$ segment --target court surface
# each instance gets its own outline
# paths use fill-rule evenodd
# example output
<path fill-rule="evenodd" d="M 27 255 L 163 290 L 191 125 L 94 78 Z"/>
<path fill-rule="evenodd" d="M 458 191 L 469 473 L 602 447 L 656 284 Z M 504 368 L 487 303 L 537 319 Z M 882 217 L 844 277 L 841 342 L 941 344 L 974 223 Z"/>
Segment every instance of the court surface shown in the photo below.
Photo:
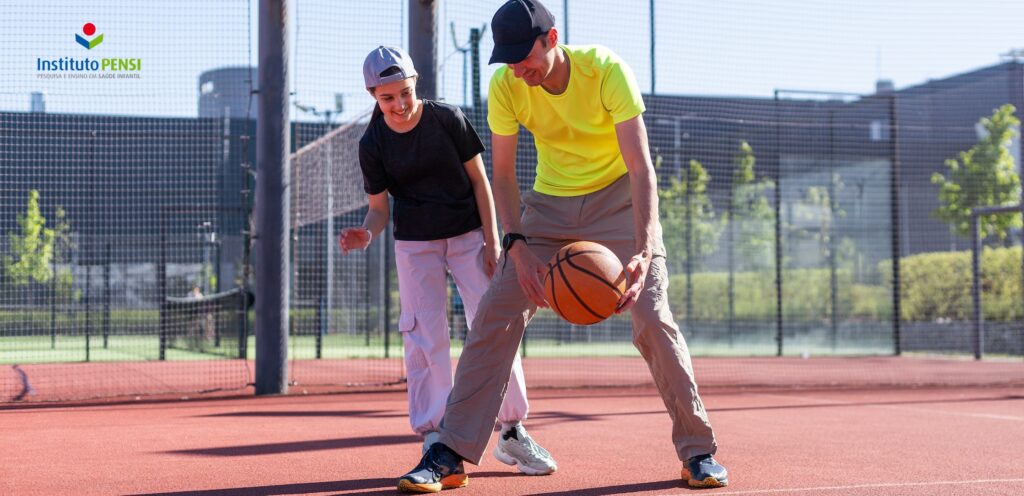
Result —
<path fill-rule="evenodd" d="M 0 495 L 84 494 L 178 495 L 395 494 L 396 478 L 416 464 L 420 451 L 419 440 L 409 431 L 404 392 L 382 392 L 67 405 L 25 405 L 0 409 Z M 766 495 L 1024 495 L 1024 387 L 993 388 L 747 389 L 710 388 L 703 395 L 720 443 L 718 459 L 730 469 L 731 485 L 702 493 Z M 534 437 L 548 448 L 559 462 L 559 471 L 552 476 L 525 477 L 487 455 L 481 467 L 468 466 L 470 486 L 444 492 L 449 495 L 520 494 L 541 495 L 693 494 L 679 478 L 679 466 L 669 440 L 670 422 L 658 395 L 650 388 L 609 388 L 605 389 L 542 389 L 531 391 L 532 414 L 527 425 Z"/>

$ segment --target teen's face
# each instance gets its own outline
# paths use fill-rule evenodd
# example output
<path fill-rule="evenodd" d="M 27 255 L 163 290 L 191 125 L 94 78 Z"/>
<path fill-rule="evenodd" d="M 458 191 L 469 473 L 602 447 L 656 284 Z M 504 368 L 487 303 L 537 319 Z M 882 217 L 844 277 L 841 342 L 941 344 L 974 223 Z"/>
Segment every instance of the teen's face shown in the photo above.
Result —
<path fill-rule="evenodd" d="M 383 84 L 375 88 L 373 95 L 385 117 L 390 123 L 402 123 L 410 121 L 415 113 L 417 102 L 415 87 L 416 77 Z"/>
<path fill-rule="evenodd" d="M 546 47 L 539 37 L 535 42 L 531 51 L 524 60 L 513 64 L 508 64 L 508 66 L 513 72 L 515 77 L 522 79 L 529 86 L 537 86 L 544 82 L 549 76 L 553 70 L 555 59 L 555 54 L 554 49 L 558 46 L 548 40 Z"/>

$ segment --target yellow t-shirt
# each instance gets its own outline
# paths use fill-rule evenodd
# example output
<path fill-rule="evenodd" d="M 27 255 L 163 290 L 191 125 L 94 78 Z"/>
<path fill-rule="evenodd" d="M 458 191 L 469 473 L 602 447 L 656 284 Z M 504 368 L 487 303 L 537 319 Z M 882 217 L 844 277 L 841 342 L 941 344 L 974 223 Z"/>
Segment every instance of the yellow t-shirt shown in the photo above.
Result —
<path fill-rule="evenodd" d="M 488 121 L 491 131 L 499 135 L 516 135 L 520 123 L 533 134 L 538 154 L 537 174 L 533 190 L 555 196 L 579 196 L 603 189 L 627 172 L 616 138 L 615 125 L 640 115 L 645 109 L 635 77 L 626 63 L 609 49 L 602 46 L 560 46 L 570 61 L 570 80 L 563 94 L 553 95 L 539 86 L 531 87 L 516 77 L 507 65 L 500 67 L 491 78 L 488 100 Z"/>

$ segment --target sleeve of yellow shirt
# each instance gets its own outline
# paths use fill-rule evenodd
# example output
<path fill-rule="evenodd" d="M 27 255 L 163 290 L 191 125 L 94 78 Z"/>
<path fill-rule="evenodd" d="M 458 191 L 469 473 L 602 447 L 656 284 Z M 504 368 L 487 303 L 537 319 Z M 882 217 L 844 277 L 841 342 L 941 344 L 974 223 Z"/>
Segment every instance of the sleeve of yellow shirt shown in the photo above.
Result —
<path fill-rule="evenodd" d="M 639 115 L 644 112 L 645 108 L 638 85 L 631 69 L 623 60 L 614 57 L 612 61 L 606 66 L 601 88 L 601 97 L 604 106 L 611 116 L 615 124 L 621 123 Z"/>
<path fill-rule="evenodd" d="M 491 131 L 496 134 L 506 136 L 517 135 L 519 125 L 512 105 L 510 92 L 505 79 L 507 66 L 497 69 L 493 75 L 489 84 L 488 101 L 488 123 Z"/>

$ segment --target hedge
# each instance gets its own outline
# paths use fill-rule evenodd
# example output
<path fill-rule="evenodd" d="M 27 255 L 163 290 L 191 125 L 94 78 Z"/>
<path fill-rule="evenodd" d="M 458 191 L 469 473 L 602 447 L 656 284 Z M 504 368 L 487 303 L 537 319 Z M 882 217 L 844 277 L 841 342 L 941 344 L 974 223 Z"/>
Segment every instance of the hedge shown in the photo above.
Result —
<path fill-rule="evenodd" d="M 830 273 L 828 269 L 791 269 L 783 272 L 783 315 L 789 320 L 813 320 L 827 317 L 830 313 Z M 775 272 L 741 272 L 734 275 L 734 304 L 735 318 L 739 320 L 774 320 L 776 313 Z M 891 313 L 891 298 L 886 287 L 852 283 L 852 277 L 849 271 L 839 270 L 837 274 L 840 294 L 838 300 L 839 314 L 845 318 L 880 320 L 888 318 Z M 693 274 L 694 297 L 693 302 L 693 321 L 722 321 L 728 319 L 728 274 L 721 272 Z M 670 277 L 669 296 L 671 309 L 678 320 L 685 319 L 686 305 L 686 282 L 684 274 L 676 274 Z"/>
<path fill-rule="evenodd" d="M 972 316 L 971 289 L 971 251 L 917 254 L 903 258 L 901 265 L 901 316 L 904 321 L 970 320 Z M 1015 321 L 1024 318 L 1024 302 L 1021 291 L 1022 273 L 1021 247 L 984 249 L 982 257 L 982 300 L 986 321 Z M 837 316 L 844 320 L 889 320 L 892 314 L 891 261 L 887 259 L 876 266 L 882 283 L 875 285 L 855 283 L 849 270 L 837 270 L 839 295 Z M 790 269 L 783 271 L 783 316 L 789 320 L 811 320 L 826 319 L 831 315 L 830 272 L 828 268 L 815 269 Z M 734 300 L 735 318 L 739 320 L 774 320 L 776 315 L 775 272 L 739 272 L 734 275 Z M 724 272 L 693 273 L 692 280 L 694 289 L 692 321 L 722 321 L 728 319 L 728 274 Z M 674 315 L 681 320 L 686 317 L 686 275 L 677 273 L 670 277 L 669 300 Z"/>
<path fill-rule="evenodd" d="M 901 271 L 902 319 L 906 321 L 967 320 L 973 319 L 971 269 L 971 251 L 925 253 L 902 258 Z M 1009 321 L 1020 320 L 1024 314 L 1024 302 L 1021 291 L 1022 269 L 1021 246 L 1009 248 L 985 248 L 982 253 L 981 270 L 982 301 L 985 319 L 993 321 Z M 886 284 L 891 286 L 891 261 L 884 261 L 878 265 Z"/>

